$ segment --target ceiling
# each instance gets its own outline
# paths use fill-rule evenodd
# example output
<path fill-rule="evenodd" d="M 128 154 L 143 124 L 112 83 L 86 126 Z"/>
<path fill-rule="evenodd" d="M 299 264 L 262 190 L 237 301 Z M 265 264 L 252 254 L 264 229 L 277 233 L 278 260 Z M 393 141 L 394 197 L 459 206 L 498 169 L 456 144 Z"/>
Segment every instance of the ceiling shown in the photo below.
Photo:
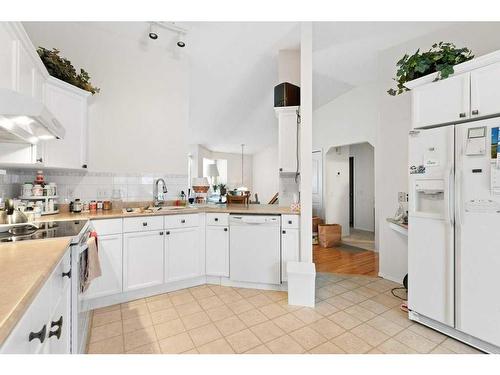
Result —
<path fill-rule="evenodd" d="M 439 22 L 314 22 L 313 37 L 313 105 L 316 109 L 355 87 L 373 82 L 377 79 L 377 57 L 379 52 L 407 41 L 451 25 L 450 23 Z"/>
<path fill-rule="evenodd" d="M 190 124 L 193 141 L 204 145 L 213 151 L 228 152 L 239 152 L 241 142 L 246 144 L 246 152 L 252 153 L 277 142 L 277 125 L 272 107 L 273 99 L 273 87 L 278 83 L 278 50 L 300 48 L 300 26 L 296 23 L 263 22 L 259 23 L 230 23 L 208 22 L 204 23 L 183 23 L 189 30 L 187 53 L 190 61 Z M 375 81 L 377 76 L 377 55 L 381 51 L 441 28 L 448 27 L 450 23 L 424 22 L 315 22 L 313 29 L 313 107 L 318 108 L 355 87 Z"/>
<path fill-rule="evenodd" d="M 273 88 L 278 82 L 278 50 L 283 49 L 299 49 L 300 29 L 297 23 L 274 22 L 270 23 L 229 23 L 215 22 L 200 23 L 182 23 L 189 31 L 186 52 L 189 56 L 190 66 L 190 88 L 189 121 L 191 133 L 191 141 L 202 144 L 213 151 L 226 152 L 241 152 L 241 143 L 246 144 L 245 153 L 254 153 L 268 145 L 277 143 L 277 125 L 273 107 Z"/>

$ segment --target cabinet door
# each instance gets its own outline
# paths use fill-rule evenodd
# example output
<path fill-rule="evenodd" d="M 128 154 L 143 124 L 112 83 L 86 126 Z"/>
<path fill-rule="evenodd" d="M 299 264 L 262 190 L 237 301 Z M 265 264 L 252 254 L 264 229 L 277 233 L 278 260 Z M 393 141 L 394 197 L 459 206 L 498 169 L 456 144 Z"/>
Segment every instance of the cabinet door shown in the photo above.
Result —
<path fill-rule="evenodd" d="M 163 243 L 163 237 L 162 232 L 156 231 L 128 233 L 123 235 L 124 246 L 123 247 L 123 290 L 126 291 L 144 288 L 164 283 L 163 282 L 163 266 L 164 262 Z"/>
<path fill-rule="evenodd" d="M 191 228 L 186 228 L 167 230 L 165 238 L 165 281 L 172 281 L 181 280 L 199 276 L 202 274 L 203 266 L 201 263 L 202 259 L 201 252 L 205 249 L 200 249 L 199 240 L 199 227 L 193 227 Z"/>
<path fill-rule="evenodd" d="M 286 263 L 290 261 L 299 261 L 299 229 L 283 229 L 281 236 L 282 262 L 281 272 L 282 276 L 282 281 L 287 281 Z"/>
<path fill-rule="evenodd" d="M 87 299 L 105 296 L 122 292 L 122 246 L 123 242 L 121 233 L 117 235 L 112 235 L 100 236 L 98 240 L 99 256 L 100 266 L 101 264 L 102 275 L 93 281 L 85 295 Z"/>
<path fill-rule="evenodd" d="M 500 105 L 498 88 L 500 87 L 500 63 L 496 63 L 473 71 L 471 73 L 471 117 L 485 116 L 500 113 Z"/>
<path fill-rule="evenodd" d="M 227 227 L 213 226 L 206 226 L 206 274 L 212 276 L 222 276 L 229 277 L 229 232 Z"/>
<path fill-rule="evenodd" d="M 279 164 L 280 172 L 287 173 L 295 173 L 297 169 L 297 146 L 298 148 L 297 139 L 297 117 L 295 112 L 287 112 L 279 115 Z"/>
<path fill-rule="evenodd" d="M 13 76 L 14 72 L 13 65 L 13 55 L 14 49 L 16 45 L 13 37 L 7 29 L 7 23 L 0 23 L 0 48 L 2 52 L 0 54 L 0 87 L 3 88 L 13 89 Z"/>
<path fill-rule="evenodd" d="M 421 127 L 431 125 L 449 123 L 464 120 L 470 117 L 470 73 L 465 73 L 436 82 L 432 82 L 422 86 L 412 89 L 412 101 L 413 127 Z"/>
<path fill-rule="evenodd" d="M 70 283 L 67 283 L 60 298 L 51 320 L 47 326 L 48 331 L 45 351 L 51 354 L 70 354 L 70 326 L 71 322 L 70 315 Z"/>
<path fill-rule="evenodd" d="M 49 82 L 45 84 L 44 95 L 44 100 L 47 107 L 59 121 L 65 129 L 65 134 L 64 139 L 54 140 L 47 142 L 45 153 L 44 162 L 45 166 L 50 167 L 74 169 L 81 169 L 86 162 L 87 132 L 87 104 L 86 97 L 83 97 L 73 92 L 68 89 L 64 89 Z"/>
<path fill-rule="evenodd" d="M 30 55 L 24 48 L 20 41 L 16 40 L 14 43 L 14 59 L 15 63 L 14 68 L 14 88 L 19 92 L 27 96 L 33 96 L 34 88 L 35 65 Z"/>

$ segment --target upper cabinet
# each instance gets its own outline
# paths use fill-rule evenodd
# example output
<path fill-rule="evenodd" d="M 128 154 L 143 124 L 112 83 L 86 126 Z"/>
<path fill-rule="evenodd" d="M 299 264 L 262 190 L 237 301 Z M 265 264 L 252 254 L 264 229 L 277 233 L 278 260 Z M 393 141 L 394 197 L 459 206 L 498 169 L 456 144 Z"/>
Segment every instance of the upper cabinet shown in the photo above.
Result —
<path fill-rule="evenodd" d="M 470 73 L 471 95 L 471 116 L 473 117 L 485 116 L 500 113 L 500 95 L 499 91 L 500 83 L 500 63 L 496 63 L 475 70 Z"/>
<path fill-rule="evenodd" d="M 412 101 L 412 124 L 414 128 L 418 128 L 460 122 L 493 115 L 500 114 L 499 86 L 500 82 L 500 51 L 492 53 L 455 66 L 455 74 L 444 80 L 434 81 L 437 75 L 436 73 L 429 75 L 407 83 L 406 86 L 411 89 Z"/>
<path fill-rule="evenodd" d="M 470 107 L 470 75 L 468 73 L 451 77 L 447 79 L 435 82 L 418 87 L 412 90 L 413 123 L 414 127 L 422 127 L 430 125 L 441 124 L 450 122 L 463 120 L 469 117 Z"/>
<path fill-rule="evenodd" d="M 21 23 L 17 22 L 0 23 L 0 47 L 2 51 L 0 55 L 0 87 L 10 89 L 43 102 L 65 129 L 65 135 L 63 139 L 58 139 L 42 141 L 36 144 L 7 143 L 0 140 L 0 167 L 34 167 L 76 169 L 87 168 L 87 155 L 88 133 L 87 126 L 88 100 L 90 93 L 50 76 L 42 62 Z"/>
<path fill-rule="evenodd" d="M 289 174 L 298 172 L 297 164 L 298 162 L 297 152 L 298 154 L 298 136 L 297 111 L 299 107 L 294 106 L 292 107 L 276 107 L 275 111 L 278 118 L 278 135 L 279 157 L 279 172 Z"/>
<path fill-rule="evenodd" d="M 47 107 L 65 128 L 65 137 L 61 140 L 54 140 L 45 145 L 43 162 L 46 167 L 72 169 L 87 168 L 87 107 L 87 98 L 91 94 L 52 77 L 48 77 L 50 78 L 45 82 L 44 101 Z"/>

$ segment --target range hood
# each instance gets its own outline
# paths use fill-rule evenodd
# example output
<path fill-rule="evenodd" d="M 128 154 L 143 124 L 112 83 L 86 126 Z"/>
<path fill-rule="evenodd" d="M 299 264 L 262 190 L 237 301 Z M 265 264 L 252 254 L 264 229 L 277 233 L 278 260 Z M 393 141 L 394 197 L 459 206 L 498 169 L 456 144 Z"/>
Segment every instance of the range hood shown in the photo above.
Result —
<path fill-rule="evenodd" d="M 55 117 L 42 102 L 33 98 L 5 88 L 0 88 L 0 142 L 26 143 L 35 144 L 41 141 L 57 138 L 61 139 L 65 136 L 65 131 L 63 127 Z"/>

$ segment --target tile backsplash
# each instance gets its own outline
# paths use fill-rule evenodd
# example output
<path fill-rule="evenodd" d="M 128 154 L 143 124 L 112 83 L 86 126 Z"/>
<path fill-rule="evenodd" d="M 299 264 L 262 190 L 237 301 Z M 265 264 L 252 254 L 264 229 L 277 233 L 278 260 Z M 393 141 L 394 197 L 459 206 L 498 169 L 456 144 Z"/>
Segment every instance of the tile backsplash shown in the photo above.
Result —
<path fill-rule="evenodd" d="M 76 198 L 84 200 L 101 200 L 110 199 L 114 190 L 119 190 L 123 201 L 148 201 L 153 199 L 153 183 L 156 178 L 162 178 L 166 181 L 168 192 L 165 199 L 172 200 L 178 198 L 182 189 L 187 195 L 188 175 L 156 174 L 124 174 L 93 172 L 84 173 L 80 172 L 50 171 L 44 171 L 45 181 L 56 183 L 58 187 L 59 203 L 65 203 Z M 7 175 L 0 175 L 0 197 L 7 198 L 17 198 L 21 191 L 21 184 L 34 181 L 35 171 L 13 170 L 7 172 Z"/>

